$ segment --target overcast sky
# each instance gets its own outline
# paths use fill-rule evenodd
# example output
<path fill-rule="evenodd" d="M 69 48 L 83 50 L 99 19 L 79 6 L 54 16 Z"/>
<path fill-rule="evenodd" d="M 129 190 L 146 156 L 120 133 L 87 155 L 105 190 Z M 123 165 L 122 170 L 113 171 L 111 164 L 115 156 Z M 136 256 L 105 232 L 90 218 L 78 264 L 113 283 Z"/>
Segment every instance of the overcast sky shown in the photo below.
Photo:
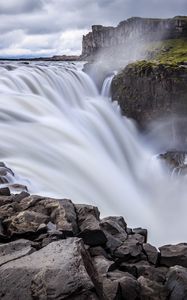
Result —
<path fill-rule="evenodd" d="M 112 25 L 116 25 L 121 21 L 133 16 L 150 17 L 172 17 L 178 15 L 187 15 L 187 0 L 0 0 L 0 57 L 17 56 L 49 56 L 59 54 L 80 54 L 81 50 L 81 45 L 82 35 L 86 33 L 90 30 L 92 24 Z"/>

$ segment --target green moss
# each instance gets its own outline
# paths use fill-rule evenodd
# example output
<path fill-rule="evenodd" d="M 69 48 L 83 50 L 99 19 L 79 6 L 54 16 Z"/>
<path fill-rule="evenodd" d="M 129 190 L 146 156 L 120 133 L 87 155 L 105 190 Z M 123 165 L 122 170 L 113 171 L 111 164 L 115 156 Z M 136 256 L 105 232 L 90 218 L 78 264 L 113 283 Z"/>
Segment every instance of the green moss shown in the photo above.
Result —
<path fill-rule="evenodd" d="M 184 39 L 176 39 L 166 40 L 159 42 L 150 43 L 147 51 L 149 59 L 160 64 L 165 64 L 176 65 L 181 64 L 185 62 L 187 62 L 187 38 L 182 38 Z"/>

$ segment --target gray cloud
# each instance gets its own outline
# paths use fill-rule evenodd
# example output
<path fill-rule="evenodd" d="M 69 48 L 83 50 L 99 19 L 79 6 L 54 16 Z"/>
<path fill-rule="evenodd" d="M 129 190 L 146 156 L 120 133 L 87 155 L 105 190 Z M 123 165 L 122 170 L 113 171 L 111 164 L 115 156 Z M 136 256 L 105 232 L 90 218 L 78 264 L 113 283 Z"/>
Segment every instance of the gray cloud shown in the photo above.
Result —
<path fill-rule="evenodd" d="M 43 5 L 43 4 L 42 0 L 17 0 L 19 1 L 11 0 L 1 0 L 0 3 L 0 14 L 15 14 L 30 13 L 39 9 L 42 9 Z"/>
<path fill-rule="evenodd" d="M 92 24 L 116 25 L 121 21 L 133 16 L 148 17 L 162 17 L 166 18 L 178 15 L 187 15 L 187 0 L 94 0 L 0 0 L 0 15 L 1 19 L 0 26 L 0 56 L 13 55 L 38 55 L 47 55 L 59 53 L 79 53 L 81 48 L 81 41 L 82 35 L 90 30 Z"/>

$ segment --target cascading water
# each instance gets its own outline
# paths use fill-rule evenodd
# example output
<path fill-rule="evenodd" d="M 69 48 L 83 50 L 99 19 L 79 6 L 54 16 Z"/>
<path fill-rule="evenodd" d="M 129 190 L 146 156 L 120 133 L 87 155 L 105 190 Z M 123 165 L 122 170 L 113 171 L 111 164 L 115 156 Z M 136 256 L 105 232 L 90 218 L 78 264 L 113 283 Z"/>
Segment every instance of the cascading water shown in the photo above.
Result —
<path fill-rule="evenodd" d="M 144 226 L 149 229 L 149 239 L 156 244 L 183 241 L 187 240 L 187 234 L 185 229 L 186 221 L 186 210 L 187 206 L 185 197 L 186 191 L 185 178 L 172 178 L 167 176 L 159 162 L 143 143 L 132 121 L 121 116 L 118 105 L 99 95 L 91 79 L 81 71 L 81 66 L 65 63 L 33 64 L 28 65 L 18 64 L 1 64 L 0 71 L 0 155 L 2 160 L 20 176 L 30 180 L 30 192 L 62 198 L 67 197 L 76 202 L 97 205 L 103 215 L 123 215 L 130 226 Z"/>

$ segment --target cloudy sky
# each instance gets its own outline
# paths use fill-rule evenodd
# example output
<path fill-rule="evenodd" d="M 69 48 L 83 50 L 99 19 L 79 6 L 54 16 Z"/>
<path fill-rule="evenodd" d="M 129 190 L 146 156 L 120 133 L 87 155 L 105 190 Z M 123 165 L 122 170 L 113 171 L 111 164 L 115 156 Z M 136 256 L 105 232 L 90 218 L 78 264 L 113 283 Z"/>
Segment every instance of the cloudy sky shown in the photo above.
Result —
<path fill-rule="evenodd" d="M 187 0 L 0 0 L 0 57 L 16 57 L 25 56 L 29 57 L 36 56 L 49 56 L 59 54 L 80 54 L 81 50 L 81 43 L 82 35 L 86 33 L 90 30 L 92 24 L 112 25 L 116 25 L 121 21 L 132 16 L 151 17 L 172 17 L 178 15 L 187 15 Z"/>

